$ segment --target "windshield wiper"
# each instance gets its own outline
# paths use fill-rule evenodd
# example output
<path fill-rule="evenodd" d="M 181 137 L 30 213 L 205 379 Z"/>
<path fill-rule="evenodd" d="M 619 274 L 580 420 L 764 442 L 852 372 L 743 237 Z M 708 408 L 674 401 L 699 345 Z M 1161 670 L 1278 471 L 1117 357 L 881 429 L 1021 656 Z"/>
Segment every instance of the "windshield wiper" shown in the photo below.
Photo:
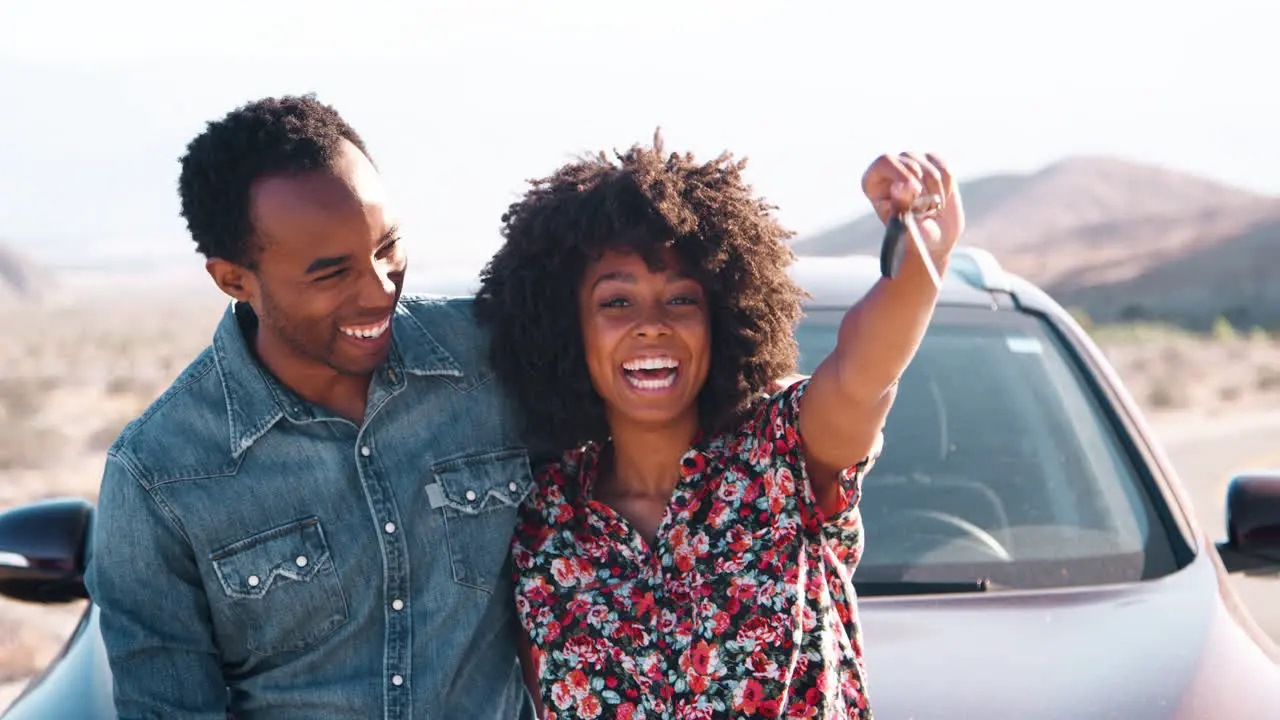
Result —
<path fill-rule="evenodd" d="M 992 590 L 992 585 L 988 579 L 983 578 L 972 581 L 940 581 L 936 582 L 916 581 L 853 581 L 858 597 L 867 597 L 905 595 L 952 594 L 984 592 Z"/>

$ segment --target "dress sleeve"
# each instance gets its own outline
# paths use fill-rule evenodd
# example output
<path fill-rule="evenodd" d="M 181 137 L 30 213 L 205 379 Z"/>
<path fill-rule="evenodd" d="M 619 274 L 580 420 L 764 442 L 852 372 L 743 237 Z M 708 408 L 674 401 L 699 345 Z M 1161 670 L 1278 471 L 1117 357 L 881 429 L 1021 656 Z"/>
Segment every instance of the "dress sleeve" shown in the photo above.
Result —
<path fill-rule="evenodd" d="M 751 421 L 753 426 L 749 431 L 757 443 L 752 453 L 756 458 L 767 459 L 765 470 L 776 478 L 780 491 L 794 493 L 805 525 L 816 524 L 839 530 L 848 524 L 850 532 L 861 525 L 858 509 L 864 477 L 879 456 L 883 446 L 883 433 L 879 434 L 875 445 L 867 457 L 841 471 L 838 478 L 840 496 L 844 504 L 843 510 L 828 517 L 819 506 L 807 473 L 803 444 L 799 429 L 800 407 L 810 378 L 804 378 L 790 385 L 763 402 Z"/>
<path fill-rule="evenodd" d="M 553 462 L 543 466 L 535 475 L 534 488 L 519 507 L 511 545 L 512 565 L 517 614 L 523 627 L 537 647 L 541 645 L 540 628 L 545 625 L 544 608 L 552 587 L 547 574 L 545 548 L 556 527 L 566 522 L 572 515 L 572 511 L 563 494 L 565 483 L 564 469 L 560 462 Z"/>

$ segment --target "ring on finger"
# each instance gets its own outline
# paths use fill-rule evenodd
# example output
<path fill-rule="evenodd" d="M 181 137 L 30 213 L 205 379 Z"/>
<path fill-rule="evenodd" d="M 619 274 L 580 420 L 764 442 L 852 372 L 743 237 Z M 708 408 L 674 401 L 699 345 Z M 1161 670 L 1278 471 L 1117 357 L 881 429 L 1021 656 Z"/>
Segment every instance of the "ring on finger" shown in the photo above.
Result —
<path fill-rule="evenodd" d="M 943 200 L 942 196 L 937 194 L 925 194 L 917 197 L 913 202 L 911 208 L 911 213 L 921 216 L 931 216 L 935 214 L 940 210 Z"/>

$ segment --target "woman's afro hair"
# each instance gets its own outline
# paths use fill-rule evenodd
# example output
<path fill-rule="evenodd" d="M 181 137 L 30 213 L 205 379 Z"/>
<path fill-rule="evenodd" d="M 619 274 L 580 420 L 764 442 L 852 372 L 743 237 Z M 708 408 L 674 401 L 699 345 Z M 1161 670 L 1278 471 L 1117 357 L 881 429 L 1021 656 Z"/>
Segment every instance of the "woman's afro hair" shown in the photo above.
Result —
<path fill-rule="evenodd" d="M 588 265 L 610 249 L 639 253 L 653 271 L 660 271 L 665 248 L 671 248 L 686 272 L 703 286 L 710 314 L 711 356 L 709 375 L 698 399 L 701 428 L 711 434 L 734 422 L 754 399 L 795 368 L 798 350 L 793 334 L 805 296 L 786 271 L 794 256 L 786 242 L 792 235 L 771 214 L 776 207 L 755 196 L 740 174 L 747 163 L 726 152 L 709 162 L 698 163 L 690 153 L 665 155 L 660 129 L 650 149 L 635 145 L 624 153 L 600 154 L 565 165 L 549 177 L 531 181 L 531 189 L 502 216 L 504 244 L 485 267 L 476 301 L 478 318 L 492 330 L 491 358 L 496 374 L 513 395 L 532 438 L 562 450 L 610 437 L 602 401 L 593 387 L 585 359 L 578 301 L 579 287 Z"/>

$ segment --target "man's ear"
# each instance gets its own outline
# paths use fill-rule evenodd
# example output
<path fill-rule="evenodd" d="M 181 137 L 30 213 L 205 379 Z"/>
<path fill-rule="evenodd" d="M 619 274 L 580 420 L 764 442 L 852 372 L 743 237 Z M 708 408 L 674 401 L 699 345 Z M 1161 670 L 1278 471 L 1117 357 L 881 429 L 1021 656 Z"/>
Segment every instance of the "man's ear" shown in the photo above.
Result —
<path fill-rule="evenodd" d="M 250 303 L 255 293 L 252 273 L 242 265 L 220 258 L 209 258 L 206 263 L 206 270 L 215 283 L 224 293 L 238 301 L 246 303 Z"/>

